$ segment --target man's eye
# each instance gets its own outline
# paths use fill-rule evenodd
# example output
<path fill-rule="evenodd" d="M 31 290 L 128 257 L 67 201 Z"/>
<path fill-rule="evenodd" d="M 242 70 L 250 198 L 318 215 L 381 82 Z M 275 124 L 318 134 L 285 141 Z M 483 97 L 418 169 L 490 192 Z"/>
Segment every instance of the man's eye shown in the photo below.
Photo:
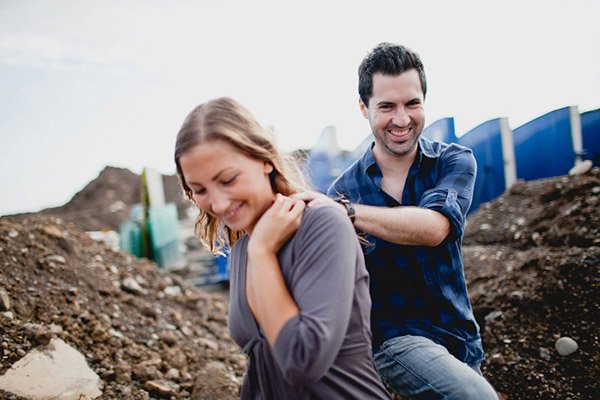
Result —
<path fill-rule="evenodd" d="M 201 195 L 205 193 L 206 191 L 206 189 L 202 188 L 203 189 L 199 189 L 193 190 L 193 194 L 196 195 Z"/>

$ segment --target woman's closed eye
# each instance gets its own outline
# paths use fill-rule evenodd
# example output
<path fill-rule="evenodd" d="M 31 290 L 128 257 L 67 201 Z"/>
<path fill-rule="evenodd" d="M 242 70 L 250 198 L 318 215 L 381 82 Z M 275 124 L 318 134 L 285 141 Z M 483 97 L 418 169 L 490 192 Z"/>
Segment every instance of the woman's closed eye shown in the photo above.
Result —
<path fill-rule="evenodd" d="M 231 184 L 234 183 L 234 182 L 237 177 L 237 175 L 233 175 L 232 177 L 222 180 L 221 183 L 226 186 Z"/>

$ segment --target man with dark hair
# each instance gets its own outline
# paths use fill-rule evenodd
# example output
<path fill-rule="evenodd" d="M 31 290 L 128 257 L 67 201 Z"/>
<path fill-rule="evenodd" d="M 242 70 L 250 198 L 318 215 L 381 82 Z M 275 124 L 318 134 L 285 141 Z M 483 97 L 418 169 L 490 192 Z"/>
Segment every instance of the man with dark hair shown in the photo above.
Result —
<path fill-rule="evenodd" d="M 371 280 L 372 313 L 371 322 L 375 363 L 385 383 L 405 399 L 497 399 L 496 392 L 481 374 L 480 365 L 484 358 L 479 328 L 472 311 L 464 276 L 461 245 L 467 212 L 471 204 L 476 170 L 475 160 L 470 149 L 459 145 L 431 141 L 420 136 L 425 125 L 424 102 L 427 89 L 424 68 L 419 55 L 404 46 L 381 42 L 366 56 L 359 67 L 359 105 L 372 130 L 374 141 L 361 157 L 334 181 L 328 192 L 348 213 L 358 231 L 363 233 L 366 240 L 363 249 Z M 310 201 L 309 205 L 332 200 L 316 193 L 302 193 L 299 197 Z"/>

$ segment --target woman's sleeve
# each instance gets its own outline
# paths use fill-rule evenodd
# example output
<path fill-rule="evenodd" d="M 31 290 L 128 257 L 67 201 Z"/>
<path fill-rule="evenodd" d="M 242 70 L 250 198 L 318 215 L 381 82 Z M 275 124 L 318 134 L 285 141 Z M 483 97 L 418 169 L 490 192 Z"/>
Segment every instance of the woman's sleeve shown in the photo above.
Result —
<path fill-rule="evenodd" d="M 295 261 L 292 267 L 281 265 L 290 271 L 289 279 L 290 291 L 300 309 L 300 313 L 285 323 L 274 344 L 273 354 L 287 381 L 292 385 L 306 385 L 317 381 L 325 375 L 335 359 L 343 343 L 349 323 L 354 295 L 357 257 L 362 256 L 355 232 L 347 216 L 340 210 L 331 206 L 320 206 L 306 213 L 294 245 Z"/>

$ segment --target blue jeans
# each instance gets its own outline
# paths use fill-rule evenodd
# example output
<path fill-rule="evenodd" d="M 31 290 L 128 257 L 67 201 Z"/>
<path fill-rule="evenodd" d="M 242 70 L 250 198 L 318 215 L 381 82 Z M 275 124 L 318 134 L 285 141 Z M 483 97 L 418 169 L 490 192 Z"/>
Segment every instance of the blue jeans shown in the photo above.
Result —
<path fill-rule="evenodd" d="M 498 400 L 496 392 L 482 375 L 478 365 L 467 365 L 450 354 L 446 348 L 424 337 L 407 335 L 394 338 L 386 341 L 374 356 L 375 364 L 383 380 L 390 389 L 406 399 L 475 400 Z"/>

